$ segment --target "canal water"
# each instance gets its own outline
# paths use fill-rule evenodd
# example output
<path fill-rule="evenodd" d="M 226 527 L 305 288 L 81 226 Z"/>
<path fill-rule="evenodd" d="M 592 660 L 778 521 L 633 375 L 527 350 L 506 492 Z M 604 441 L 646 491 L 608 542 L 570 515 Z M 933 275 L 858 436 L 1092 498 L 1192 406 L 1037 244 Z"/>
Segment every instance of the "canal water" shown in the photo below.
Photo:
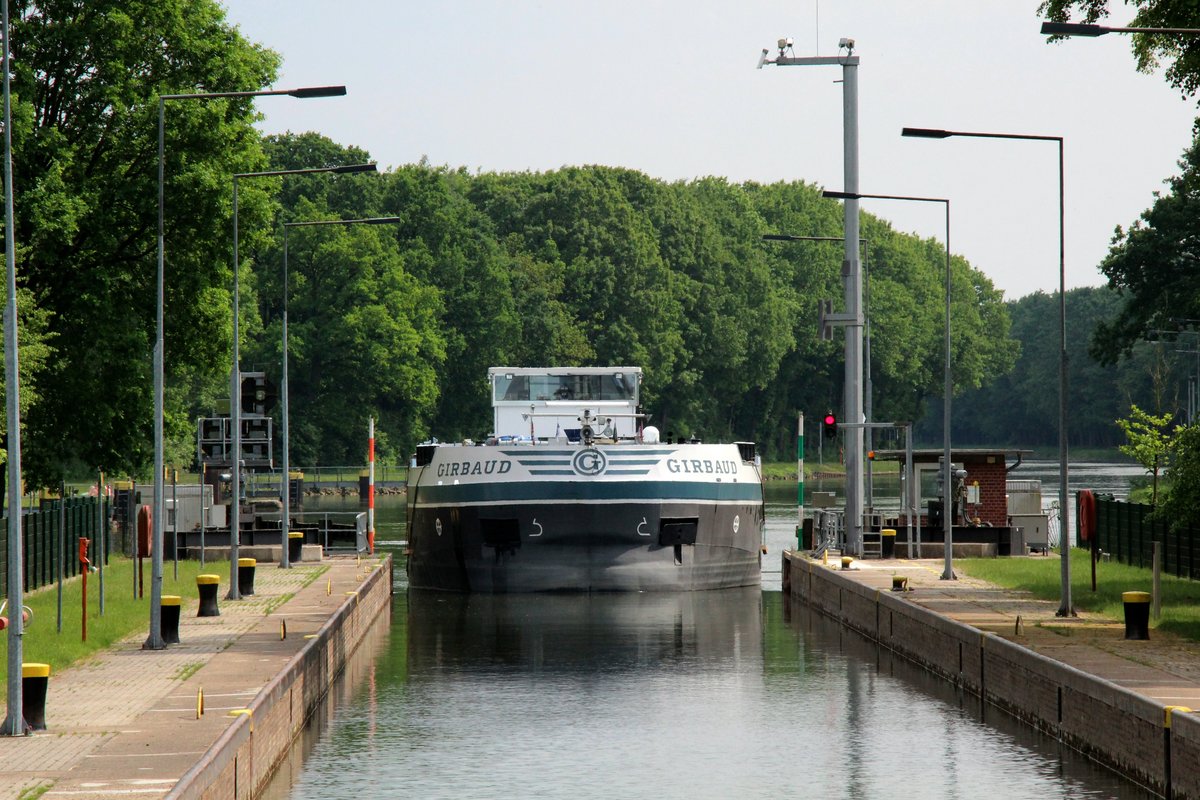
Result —
<path fill-rule="evenodd" d="M 397 567 L 391 624 L 383 623 L 356 656 L 265 795 L 272 800 L 325 800 L 332 797 L 507 798 L 770 798 L 791 795 L 808 798 L 1149 798 L 1153 796 L 951 688 L 779 593 L 778 554 L 794 540 L 795 486 L 769 503 L 764 585 L 744 590 L 681 594 L 468 596 L 410 591 L 405 585 L 399 544 L 403 539 L 402 497 L 384 496 L 377 500 L 377 544 L 396 549 Z M 305 506 L 353 510 L 357 499 L 322 498 Z"/>

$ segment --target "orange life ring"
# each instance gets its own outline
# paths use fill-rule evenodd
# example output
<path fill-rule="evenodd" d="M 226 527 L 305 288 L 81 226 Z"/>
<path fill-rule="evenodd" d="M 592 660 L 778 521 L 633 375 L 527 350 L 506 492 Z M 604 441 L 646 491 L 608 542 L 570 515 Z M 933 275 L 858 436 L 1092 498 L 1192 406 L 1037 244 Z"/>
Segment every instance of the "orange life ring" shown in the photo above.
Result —
<path fill-rule="evenodd" d="M 1091 541 L 1096 534 L 1096 502 L 1094 493 L 1090 490 L 1081 490 L 1078 495 L 1079 503 L 1079 518 L 1078 523 L 1080 541 Z"/>

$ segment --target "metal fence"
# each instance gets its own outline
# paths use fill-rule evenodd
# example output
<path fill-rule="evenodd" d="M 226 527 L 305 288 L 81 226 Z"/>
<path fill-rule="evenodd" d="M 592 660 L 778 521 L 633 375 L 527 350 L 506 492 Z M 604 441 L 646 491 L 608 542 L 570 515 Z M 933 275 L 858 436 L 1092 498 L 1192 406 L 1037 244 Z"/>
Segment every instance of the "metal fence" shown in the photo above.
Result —
<path fill-rule="evenodd" d="M 92 540 L 88 558 L 95 564 L 99 557 L 96 541 L 103 521 L 108 521 L 111 506 L 106 499 L 101 507 L 96 497 L 71 497 L 64 500 L 59 499 L 43 501 L 40 508 L 22 513 L 23 591 L 30 591 L 52 583 L 58 579 L 60 566 L 63 578 L 77 576 L 80 572 L 79 553 L 79 539 L 86 538 Z M 8 518 L 3 516 L 0 520 L 0 594 L 8 594 Z"/>
<path fill-rule="evenodd" d="M 1200 574 L 1200 565 L 1197 561 L 1197 541 L 1200 537 L 1200 531 L 1190 529 L 1179 532 L 1172 532 L 1166 520 L 1152 518 L 1153 506 L 1096 498 L 1097 543 L 1101 550 L 1114 556 L 1123 563 L 1149 568 L 1152 564 L 1154 542 L 1160 542 L 1161 569 L 1166 573 L 1195 580 Z"/>
<path fill-rule="evenodd" d="M 292 468 L 303 472 L 306 486 L 328 486 L 356 488 L 361 476 L 366 476 L 368 472 L 368 465 L 361 466 L 331 466 Z M 376 462 L 375 469 L 375 485 L 388 484 L 403 484 L 407 479 L 408 467 L 399 465 L 382 465 Z"/>

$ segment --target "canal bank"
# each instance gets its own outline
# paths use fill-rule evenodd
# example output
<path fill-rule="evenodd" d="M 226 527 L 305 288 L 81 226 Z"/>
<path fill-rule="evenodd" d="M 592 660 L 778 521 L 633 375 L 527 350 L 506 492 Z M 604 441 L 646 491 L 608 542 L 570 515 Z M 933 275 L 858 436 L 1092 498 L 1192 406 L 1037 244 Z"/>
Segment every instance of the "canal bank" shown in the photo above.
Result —
<path fill-rule="evenodd" d="M 51 675 L 45 711 L 47 731 L 4 740 L 0 774 L 0 797 L 93 798 L 135 796 L 141 798 L 250 798 L 259 792 L 354 650 L 376 624 L 388 625 L 391 589 L 391 559 L 339 556 L 285 570 L 266 563 L 255 571 L 254 594 L 237 601 L 226 601 L 227 578 L 222 575 L 218 593 L 219 616 L 197 617 L 198 597 L 183 598 L 178 644 L 157 652 L 142 651 L 143 631 L 85 662 Z"/>
<path fill-rule="evenodd" d="M 1179 708 L 1200 708 L 1200 660 L 1193 645 L 1155 631 L 1152 641 L 1125 640 L 1125 623 L 1088 615 L 1073 619 L 1056 618 L 1057 604 L 965 577 L 955 581 L 941 581 L 942 560 L 876 560 L 855 562 L 849 570 L 837 569 L 792 552 L 784 552 L 782 580 L 785 592 L 990 705 L 1005 711 L 1123 775 L 1167 797 L 1200 798 L 1200 716 Z M 907 591 L 892 591 L 897 577 L 906 579 Z"/>

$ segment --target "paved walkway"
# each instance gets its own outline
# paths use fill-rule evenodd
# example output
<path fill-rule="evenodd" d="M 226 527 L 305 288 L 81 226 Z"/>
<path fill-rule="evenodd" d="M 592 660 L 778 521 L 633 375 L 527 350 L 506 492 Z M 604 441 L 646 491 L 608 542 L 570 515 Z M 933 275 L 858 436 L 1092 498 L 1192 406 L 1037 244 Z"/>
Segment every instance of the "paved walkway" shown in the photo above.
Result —
<path fill-rule="evenodd" d="M 908 577 L 910 591 L 905 598 L 947 617 L 993 633 L 1025 647 L 1167 705 L 1177 705 L 1200 710 L 1200 645 L 1151 628 L 1150 640 L 1125 640 L 1125 623 L 1082 611 L 1076 618 L 1060 618 L 1055 615 L 1062 602 L 1038 600 L 1026 592 L 1003 589 L 958 571 L 958 580 L 943 581 L 944 560 L 889 559 L 855 561 L 852 568 L 838 573 L 877 589 L 891 591 L 893 575 Z M 840 564 L 840 557 L 830 556 L 829 564 Z"/>
<path fill-rule="evenodd" d="M 196 597 L 185 598 L 181 611 L 180 643 L 156 652 L 141 650 L 146 631 L 133 635 L 89 661 L 51 675 L 46 706 L 47 730 L 26 737 L 0 738 L 0 798 L 156 798 L 164 796 L 236 718 L 229 712 L 245 707 L 279 672 L 347 599 L 347 592 L 356 590 L 380 559 L 336 556 L 317 563 L 301 563 L 286 571 L 266 562 L 256 569 L 254 595 L 235 602 L 227 600 L 228 570 L 224 570 L 218 592 L 220 616 L 198 618 Z M 197 699 L 203 689 L 204 715 L 197 719 Z"/>

